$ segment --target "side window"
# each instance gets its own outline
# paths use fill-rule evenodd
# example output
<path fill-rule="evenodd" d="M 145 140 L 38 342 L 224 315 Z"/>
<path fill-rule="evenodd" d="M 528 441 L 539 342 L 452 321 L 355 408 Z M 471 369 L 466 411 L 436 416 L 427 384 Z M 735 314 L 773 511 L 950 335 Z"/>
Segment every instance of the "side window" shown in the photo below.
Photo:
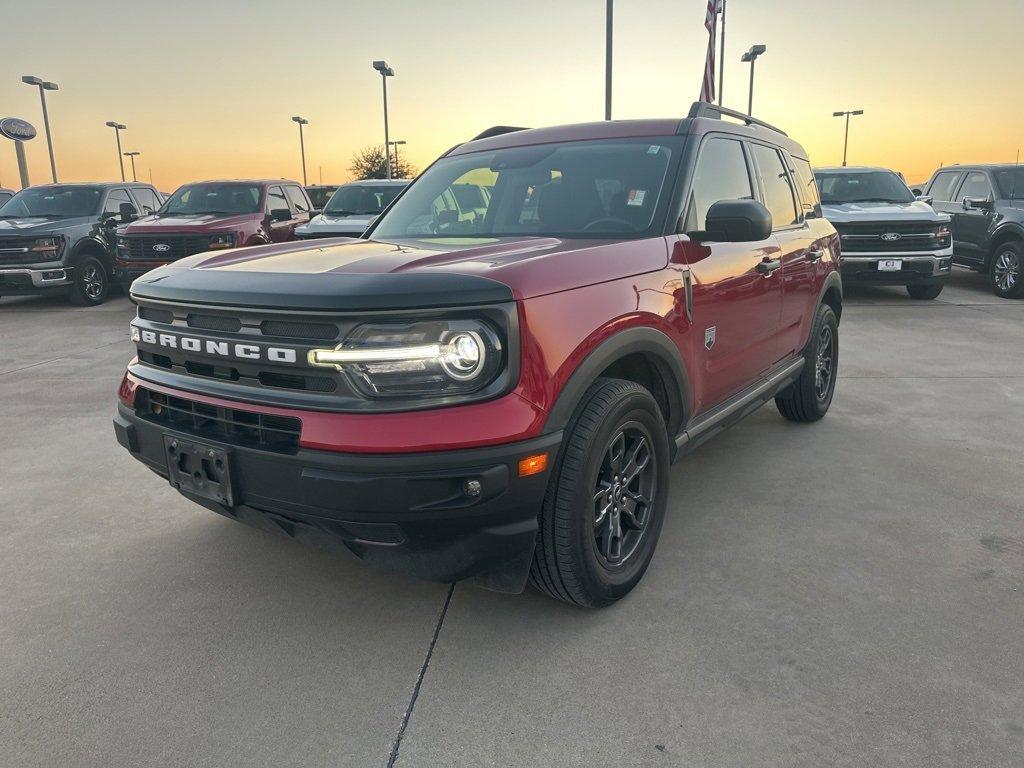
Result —
<path fill-rule="evenodd" d="M 697 162 L 683 226 L 684 231 L 696 231 L 705 229 L 707 214 L 711 206 L 720 200 L 753 199 L 752 186 L 741 142 L 736 140 L 719 138 L 710 138 L 702 145 Z"/>
<path fill-rule="evenodd" d="M 120 205 L 123 203 L 129 203 L 134 204 L 126 190 L 118 188 L 109 190 L 103 210 L 104 214 L 120 214 Z"/>
<path fill-rule="evenodd" d="M 957 171 L 940 172 L 935 178 L 928 189 L 927 194 L 933 197 L 935 201 L 947 202 L 952 200 L 956 183 L 961 173 Z"/>
<path fill-rule="evenodd" d="M 302 191 L 296 186 L 289 185 L 284 188 L 288 198 L 291 202 L 294 210 L 301 213 L 310 211 L 310 207 Z"/>
<path fill-rule="evenodd" d="M 131 189 L 138 203 L 140 212 L 144 214 L 151 213 L 157 209 L 160 204 L 156 196 L 153 191 L 147 188 L 137 188 Z"/>
<path fill-rule="evenodd" d="M 757 165 L 764 190 L 765 199 L 764 203 L 772 215 L 774 229 L 790 226 L 799 222 L 798 214 L 794 200 L 794 193 L 789 176 L 778 150 L 764 145 L 751 144 L 751 150 Z"/>
<path fill-rule="evenodd" d="M 992 194 L 992 189 L 989 181 L 985 173 L 981 172 L 971 172 L 967 176 L 962 185 L 958 194 L 958 199 L 969 198 L 989 198 Z"/>
<path fill-rule="evenodd" d="M 799 189 L 805 216 L 810 217 L 820 217 L 820 200 L 818 187 L 809 162 L 799 158 L 791 157 Z"/>
<path fill-rule="evenodd" d="M 271 213 L 276 210 L 284 209 L 285 210 L 290 210 L 285 194 L 279 186 L 269 187 L 267 193 L 266 212 Z"/>

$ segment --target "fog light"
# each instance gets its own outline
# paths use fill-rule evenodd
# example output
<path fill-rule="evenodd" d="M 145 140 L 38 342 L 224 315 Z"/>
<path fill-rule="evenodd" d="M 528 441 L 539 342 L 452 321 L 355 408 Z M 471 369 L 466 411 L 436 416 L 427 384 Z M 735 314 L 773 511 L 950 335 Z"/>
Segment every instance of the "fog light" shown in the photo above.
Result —
<path fill-rule="evenodd" d="M 544 453 L 527 457 L 520 460 L 518 464 L 518 476 L 525 477 L 541 473 L 546 469 L 548 454 Z"/>
<path fill-rule="evenodd" d="M 63 270 L 54 270 L 52 271 L 44 271 L 42 274 L 42 278 L 45 280 L 55 280 L 64 278 L 64 274 Z"/>
<path fill-rule="evenodd" d="M 130 336 L 132 342 L 140 342 L 141 338 L 140 332 L 139 328 L 135 326 L 130 326 Z"/>
<path fill-rule="evenodd" d="M 482 483 L 478 480 L 468 480 L 463 483 L 463 488 L 465 495 L 471 498 L 479 497 L 482 491 Z"/>

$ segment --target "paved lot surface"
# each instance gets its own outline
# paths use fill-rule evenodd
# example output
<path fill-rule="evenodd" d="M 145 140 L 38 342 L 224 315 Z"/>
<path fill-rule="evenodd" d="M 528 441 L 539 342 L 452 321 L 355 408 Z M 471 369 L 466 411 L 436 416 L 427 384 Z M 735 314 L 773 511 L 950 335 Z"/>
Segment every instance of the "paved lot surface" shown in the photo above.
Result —
<path fill-rule="evenodd" d="M 1024 302 L 999 301 L 974 274 L 958 272 L 938 302 L 913 302 L 896 288 L 851 292 L 841 328 L 841 378 L 830 416 L 816 426 L 791 426 L 768 406 L 673 468 L 673 497 L 658 553 L 643 585 L 620 605 L 600 612 L 577 611 L 530 592 L 513 597 L 385 575 L 230 522 L 186 502 L 120 450 L 109 426 L 117 382 L 131 351 L 126 330 L 132 310 L 125 298 L 85 311 L 46 299 L 0 300 L 0 766 L 384 766 L 397 746 L 398 766 L 1022 766 L 1024 756 Z"/>

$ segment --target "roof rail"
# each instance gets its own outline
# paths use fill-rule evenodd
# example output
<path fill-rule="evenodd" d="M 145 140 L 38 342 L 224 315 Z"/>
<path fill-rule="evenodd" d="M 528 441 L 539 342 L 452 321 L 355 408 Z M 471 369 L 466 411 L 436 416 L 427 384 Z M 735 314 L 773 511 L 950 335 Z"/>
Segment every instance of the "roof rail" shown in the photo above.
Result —
<path fill-rule="evenodd" d="M 499 125 L 487 129 L 471 139 L 473 141 L 489 138 L 528 129 L 523 127 L 503 126 Z"/>
<path fill-rule="evenodd" d="M 717 119 L 727 116 L 738 120 L 749 126 L 754 125 L 788 136 L 786 132 L 775 126 L 747 114 L 709 103 L 697 101 L 693 103 L 687 118 L 694 118 L 705 117 Z"/>

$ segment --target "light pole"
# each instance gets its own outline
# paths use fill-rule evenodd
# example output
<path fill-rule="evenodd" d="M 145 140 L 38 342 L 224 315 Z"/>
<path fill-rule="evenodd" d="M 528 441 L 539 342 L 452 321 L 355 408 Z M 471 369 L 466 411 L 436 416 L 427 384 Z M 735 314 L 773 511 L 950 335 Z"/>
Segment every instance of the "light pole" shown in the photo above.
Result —
<path fill-rule="evenodd" d="M 394 164 L 396 173 L 400 172 L 399 157 L 398 145 L 405 145 L 407 142 L 404 140 L 396 140 L 390 142 L 390 145 L 394 147 Z"/>
<path fill-rule="evenodd" d="M 763 44 L 756 44 L 741 56 L 741 62 L 750 62 L 749 92 L 748 101 L 748 115 L 752 115 L 752 105 L 754 82 L 754 75 L 755 63 L 758 57 L 766 52 L 766 46 Z"/>
<path fill-rule="evenodd" d="M 140 152 L 136 151 L 130 151 L 122 153 L 126 156 L 130 157 L 131 161 L 133 180 L 133 182 L 137 182 L 137 177 L 135 163 L 135 157 L 141 154 Z"/>
<path fill-rule="evenodd" d="M 605 120 L 611 120 L 612 108 L 612 63 L 613 41 L 613 0 L 607 0 L 606 7 L 606 69 L 605 73 L 606 77 L 605 90 Z"/>
<path fill-rule="evenodd" d="M 836 111 L 833 114 L 834 117 L 845 117 L 845 125 L 844 146 L 843 161 L 842 166 L 847 167 L 847 154 L 849 130 L 850 116 L 858 116 L 864 114 L 864 110 L 860 109 L 858 110 Z"/>
<path fill-rule="evenodd" d="M 384 60 L 377 60 L 372 63 L 373 68 L 382 75 L 383 93 L 384 122 L 385 140 L 386 162 L 386 178 L 390 180 L 392 178 L 391 173 L 390 150 L 388 115 L 387 88 L 387 78 L 395 76 L 395 71 Z"/>
<path fill-rule="evenodd" d="M 299 125 L 300 147 L 302 161 L 303 179 L 303 185 L 307 187 L 307 182 L 306 163 L 304 149 L 303 126 L 309 124 L 308 120 L 299 116 L 293 116 L 291 119 Z"/>
<path fill-rule="evenodd" d="M 45 81 L 35 76 L 23 76 L 21 82 L 38 87 L 41 101 L 44 125 L 47 141 L 53 183 L 57 183 L 57 175 L 51 133 L 45 96 L 45 91 L 55 91 L 59 89 L 56 83 Z"/>
<path fill-rule="evenodd" d="M 126 181 L 125 177 L 122 153 L 121 144 L 119 134 L 121 130 L 126 130 L 126 125 L 112 121 L 106 121 L 106 126 L 113 128 L 115 131 L 119 164 L 122 182 Z"/>

